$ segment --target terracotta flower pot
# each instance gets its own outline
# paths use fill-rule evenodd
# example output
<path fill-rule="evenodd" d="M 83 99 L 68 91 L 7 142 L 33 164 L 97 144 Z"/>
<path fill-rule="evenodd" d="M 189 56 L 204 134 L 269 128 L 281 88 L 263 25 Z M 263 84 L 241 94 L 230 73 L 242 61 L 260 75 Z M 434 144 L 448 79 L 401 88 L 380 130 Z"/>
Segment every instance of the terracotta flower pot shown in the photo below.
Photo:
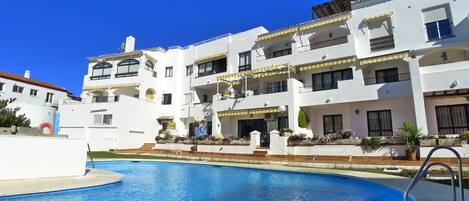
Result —
<path fill-rule="evenodd" d="M 417 151 L 411 151 L 413 152 L 409 152 L 408 155 L 408 159 L 412 161 L 417 161 Z"/>

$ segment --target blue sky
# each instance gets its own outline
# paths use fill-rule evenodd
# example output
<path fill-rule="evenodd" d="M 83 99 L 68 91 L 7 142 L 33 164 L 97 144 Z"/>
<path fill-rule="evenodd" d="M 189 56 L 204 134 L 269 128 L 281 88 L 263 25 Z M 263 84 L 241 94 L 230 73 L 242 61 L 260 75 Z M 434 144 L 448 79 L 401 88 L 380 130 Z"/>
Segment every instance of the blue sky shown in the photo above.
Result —
<path fill-rule="evenodd" d="M 136 49 L 159 46 L 164 47 L 179 45 L 183 46 L 226 33 L 235 33 L 258 26 L 263 26 L 270 30 L 284 27 L 311 19 L 311 6 L 327 0 L 201 0 L 193 1 L 173 0 L 169 1 L 157 0 L 83 0 L 75 1 L 53 0 L 1 0 L 0 5 L 1 9 L 0 20 L 2 27 L 0 31 L 0 69 L 22 75 L 26 69 L 30 70 L 33 78 L 55 83 L 70 90 L 77 96 L 81 93 L 83 78 L 87 68 L 87 62 L 86 57 L 109 53 L 117 52 L 119 46 L 126 36 L 131 35 L 136 36 Z"/>

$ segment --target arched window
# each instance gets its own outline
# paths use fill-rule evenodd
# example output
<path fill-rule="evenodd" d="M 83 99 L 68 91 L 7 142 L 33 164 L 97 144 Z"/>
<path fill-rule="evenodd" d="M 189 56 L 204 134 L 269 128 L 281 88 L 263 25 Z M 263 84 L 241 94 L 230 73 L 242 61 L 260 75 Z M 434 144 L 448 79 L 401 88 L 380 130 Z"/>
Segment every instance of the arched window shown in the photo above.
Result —
<path fill-rule="evenodd" d="M 117 76 L 121 75 L 126 76 L 132 76 L 137 75 L 139 67 L 139 61 L 135 59 L 128 59 L 121 61 L 118 65 L 116 77 Z"/>
<path fill-rule="evenodd" d="M 154 69 L 154 63 L 152 61 L 148 60 L 145 62 L 145 69 L 151 71 L 155 70 Z"/>
<path fill-rule="evenodd" d="M 103 62 L 99 63 L 94 66 L 93 66 L 91 79 L 105 79 L 110 78 L 110 77 L 112 70 L 112 64 L 111 64 L 107 62 Z"/>

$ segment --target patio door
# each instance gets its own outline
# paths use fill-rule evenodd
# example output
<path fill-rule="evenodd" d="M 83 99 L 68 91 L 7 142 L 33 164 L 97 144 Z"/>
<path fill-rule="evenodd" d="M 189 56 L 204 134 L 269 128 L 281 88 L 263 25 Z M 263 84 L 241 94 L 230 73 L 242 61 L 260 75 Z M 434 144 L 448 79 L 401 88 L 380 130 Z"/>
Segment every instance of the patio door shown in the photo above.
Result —
<path fill-rule="evenodd" d="M 238 136 L 241 137 L 249 137 L 251 132 L 255 130 L 260 132 L 261 134 L 261 146 L 264 147 L 268 147 L 270 143 L 269 134 L 268 136 L 267 129 L 267 124 L 265 120 L 263 119 L 250 119 L 248 120 L 238 120 Z"/>

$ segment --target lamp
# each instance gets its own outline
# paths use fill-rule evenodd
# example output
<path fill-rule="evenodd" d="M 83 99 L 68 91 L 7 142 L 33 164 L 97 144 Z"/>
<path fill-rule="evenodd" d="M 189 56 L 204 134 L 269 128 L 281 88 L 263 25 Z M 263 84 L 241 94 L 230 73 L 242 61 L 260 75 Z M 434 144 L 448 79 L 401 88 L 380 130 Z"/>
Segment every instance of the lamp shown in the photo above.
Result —
<path fill-rule="evenodd" d="M 285 105 L 280 105 L 278 108 L 279 112 L 285 112 L 287 109 Z"/>

